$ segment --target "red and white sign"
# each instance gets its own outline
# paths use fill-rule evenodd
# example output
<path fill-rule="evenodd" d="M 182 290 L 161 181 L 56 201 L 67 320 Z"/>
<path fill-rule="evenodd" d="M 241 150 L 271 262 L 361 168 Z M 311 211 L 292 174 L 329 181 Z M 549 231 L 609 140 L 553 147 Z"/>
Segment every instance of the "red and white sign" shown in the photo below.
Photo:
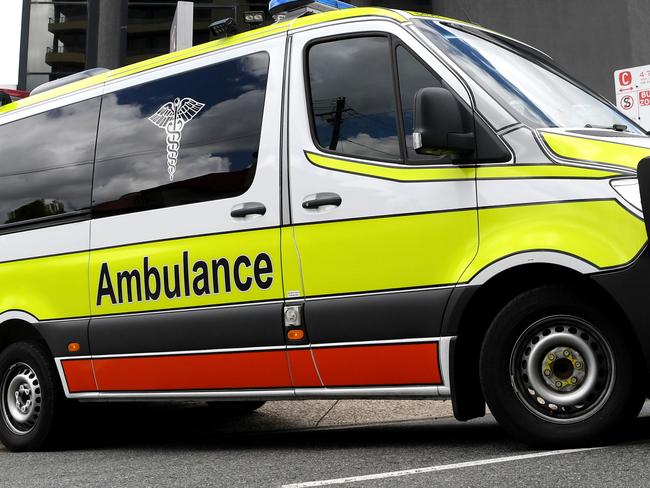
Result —
<path fill-rule="evenodd" d="M 616 96 L 616 103 L 619 110 L 629 117 L 634 120 L 646 129 L 650 129 L 650 65 L 631 68 L 616 70 L 614 76 Z"/>

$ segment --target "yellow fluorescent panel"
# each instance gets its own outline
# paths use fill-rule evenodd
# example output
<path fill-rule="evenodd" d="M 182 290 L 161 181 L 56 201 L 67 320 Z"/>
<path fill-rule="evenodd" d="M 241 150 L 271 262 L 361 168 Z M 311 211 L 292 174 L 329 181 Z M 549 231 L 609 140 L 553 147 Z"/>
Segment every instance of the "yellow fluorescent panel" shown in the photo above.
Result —
<path fill-rule="evenodd" d="M 644 223 L 613 201 L 591 201 L 470 210 L 326 223 L 174 240 L 0 264 L 0 289 L 8 291 L 0 295 L 0 311 L 23 310 L 42 320 L 248 302 L 280 299 L 288 294 L 314 296 L 451 284 L 468 281 L 484 267 L 510 254 L 538 250 L 554 250 L 574 255 L 601 268 L 626 265 L 639 253 L 647 239 Z M 477 214 L 481 227 L 481 245 L 477 256 Z M 169 295 L 165 290 L 164 269 L 168 272 Z M 299 254 L 293 241 L 293 233 L 300 248 Z M 180 279 L 176 287 L 176 268 Z M 157 286 L 155 274 L 161 279 Z"/>
<path fill-rule="evenodd" d="M 280 251 L 280 228 L 174 240 L 115 248 L 92 252 L 90 272 L 91 312 L 98 315 L 225 304 L 279 299 L 283 297 Z M 160 278 L 160 296 L 154 299 L 147 299 L 146 285 L 153 296 L 157 280 L 150 268 L 155 268 Z M 267 288 L 260 287 L 255 279 L 255 261 L 263 253 L 269 257 L 260 260 L 259 277 Z M 176 268 L 179 276 L 180 290 L 176 293 L 166 294 L 164 286 L 166 268 L 170 292 L 176 290 Z M 139 272 L 135 279 L 123 274 L 121 282 L 117 274 L 135 271 Z M 236 276 L 247 285 L 245 290 L 237 285 Z M 142 300 L 137 297 L 137 285 L 140 281 Z M 122 303 L 113 303 L 119 301 L 120 289 L 122 293 Z M 115 300 L 110 296 L 109 288 L 113 290 Z M 129 286 L 133 300 L 128 300 Z M 106 274 L 105 262 L 111 272 Z M 105 278 L 110 275 L 110 284 Z M 144 257 L 149 258 L 145 266 Z M 183 253 L 187 253 L 186 261 Z"/>
<path fill-rule="evenodd" d="M 295 231 L 303 270 L 306 296 L 314 296 L 455 283 L 469 262 L 475 255 L 477 244 L 477 212 L 473 210 L 461 211 L 296 226 Z"/>
<path fill-rule="evenodd" d="M 543 138 L 551 150 L 560 157 L 584 161 L 590 161 L 621 166 L 633 169 L 636 169 L 640 160 L 650 156 L 650 149 L 622 144 L 546 132 L 541 132 Z"/>
<path fill-rule="evenodd" d="M 0 313 L 10 310 L 23 310 L 33 315 L 40 320 L 70 317 L 85 317 L 89 315 L 88 278 L 88 252 L 74 254 L 4 263 L 0 265 Z"/>
<path fill-rule="evenodd" d="M 484 267 L 504 257 L 514 253 L 539 250 L 555 250 L 571 254 L 602 268 L 624 265 L 635 257 L 647 241 L 646 229 L 643 222 L 628 212 L 615 201 L 591 201 L 593 202 L 564 203 L 497 208 L 480 210 L 479 216 L 481 239 L 479 254 L 463 275 L 461 281 L 468 281 Z"/>

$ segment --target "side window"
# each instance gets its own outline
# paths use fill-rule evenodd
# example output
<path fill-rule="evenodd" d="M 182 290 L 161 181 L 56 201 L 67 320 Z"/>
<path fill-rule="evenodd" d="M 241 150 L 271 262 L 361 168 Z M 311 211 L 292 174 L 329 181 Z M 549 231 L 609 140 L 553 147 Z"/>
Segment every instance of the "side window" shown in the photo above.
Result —
<path fill-rule="evenodd" d="M 443 87 L 442 83 L 440 79 L 436 77 L 417 59 L 406 49 L 402 46 L 398 46 L 396 50 L 396 56 L 399 78 L 400 94 L 402 109 L 402 117 L 406 139 L 406 145 L 408 158 L 412 160 L 431 160 L 433 157 L 426 155 L 418 155 L 413 148 L 412 136 L 414 127 L 414 100 L 417 93 L 420 89 L 428 87 Z"/>
<path fill-rule="evenodd" d="M 313 45 L 308 52 L 308 68 L 313 124 L 318 144 L 324 149 L 355 157 L 395 160 L 401 158 L 393 76 L 390 52 L 390 39 L 378 36 L 334 40 Z"/>
<path fill-rule="evenodd" d="M 102 102 L 93 189 L 93 210 L 97 216 L 146 210 L 240 196 L 251 186 L 255 173 L 260 141 L 270 56 L 266 53 L 257 53 L 125 89 L 105 95 Z"/>
<path fill-rule="evenodd" d="M 99 109 L 99 97 L 59 108 L 0 126 L 0 139 L 2 145 L 0 155 L 0 224 L 10 224 L 90 209 L 94 151 Z"/>

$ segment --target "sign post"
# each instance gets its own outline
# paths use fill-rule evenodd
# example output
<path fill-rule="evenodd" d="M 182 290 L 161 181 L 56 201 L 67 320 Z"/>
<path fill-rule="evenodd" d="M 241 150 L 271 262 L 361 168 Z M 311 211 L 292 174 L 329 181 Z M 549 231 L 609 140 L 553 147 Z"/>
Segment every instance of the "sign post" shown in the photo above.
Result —
<path fill-rule="evenodd" d="M 630 118 L 634 120 L 647 130 L 650 129 L 650 65 L 646 65 L 625 69 L 617 70 L 614 74 L 615 81 L 616 101 L 618 109 Z"/>
<path fill-rule="evenodd" d="M 188 1 L 178 1 L 175 15 L 172 24 L 170 34 L 170 52 L 174 52 L 180 50 L 193 47 L 193 22 L 194 2 Z"/>

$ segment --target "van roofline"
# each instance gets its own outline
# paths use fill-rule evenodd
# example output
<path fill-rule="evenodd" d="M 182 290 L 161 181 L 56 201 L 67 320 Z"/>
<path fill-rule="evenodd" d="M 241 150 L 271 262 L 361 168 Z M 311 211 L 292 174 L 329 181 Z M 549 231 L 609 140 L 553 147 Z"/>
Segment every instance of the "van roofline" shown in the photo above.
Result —
<path fill-rule="evenodd" d="M 288 32 L 295 29 L 351 18 L 370 17 L 379 17 L 391 19 L 402 23 L 409 22 L 409 17 L 397 10 L 375 7 L 359 7 L 345 10 L 335 10 L 274 24 L 221 39 L 216 40 L 179 51 L 166 54 L 130 65 L 122 67 L 88 78 L 61 86 L 26 98 L 4 106 L 0 107 L 0 116 L 13 111 L 47 101 L 114 80 L 170 64 L 179 61 L 234 46 Z"/>

